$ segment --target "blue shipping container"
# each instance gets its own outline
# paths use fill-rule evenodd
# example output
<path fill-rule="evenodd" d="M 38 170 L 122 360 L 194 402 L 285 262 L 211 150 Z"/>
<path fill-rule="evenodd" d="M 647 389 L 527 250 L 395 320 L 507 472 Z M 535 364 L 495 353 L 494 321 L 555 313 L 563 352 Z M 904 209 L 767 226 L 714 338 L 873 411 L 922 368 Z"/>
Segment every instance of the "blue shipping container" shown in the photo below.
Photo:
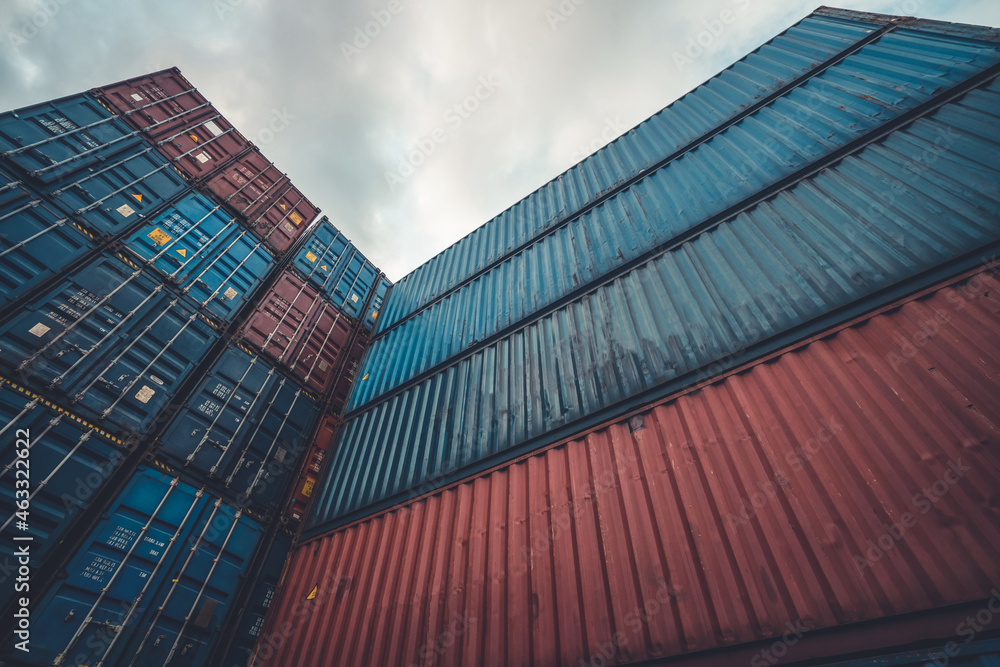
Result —
<path fill-rule="evenodd" d="M 925 649 L 900 652 L 872 657 L 854 659 L 832 663 L 825 663 L 820 667 L 996 667 L 1000 667 L 1000 639 L 972 642 L 976 634 L 967 632 L 958 636 L 956 640 L 936 649 Z M 971 632 L 974 626 L 970 623 L 964 626 Z"/>
<path fill-rule="evenodd" d="M 48 205 L 7 171 L 0 166 L 0 308 L 6 307 L 35 288 L 44 280 L 58 273 L 93 249 L 93 236 Z"/>
<path fill-rule="evenodd" d="M 257 286 L 267 277 L 275 262 L 273 254 L 240 224 L 224 212 L 221 207 L 200 194 L 190 193 L 133 234 L 125 245 L 143 262 L 152 266 L 180 286 L 182 291 L 219 318 L 230 322 Z"/>
<path fill-rule="evenodd" d="M 250 502 L 269 508 L 280 501 L 285 482 L 296 470 L 296 463 L 309 444 L 307 440 L 312 423 L 318 413 L 318 406 L 312 397 L 262 358 L 239 347 L 231 347 L 223 355 L 177 415 L 162 439 L 161 450 L 175 460 L 222 481 L 225 487 Z"/>
<path fill-rule="evenodd" d="M 18 381 L 46 395 L 53 395 L 74 410 L 85 410 L 96 419 L 105 420 L 127 431 L 143 431 L 172 397 L 184 379 L 219 336 L 218 330 L 179 296 L 171 293 L 161 282 L 119 258 L 102 255 L 75 274 L 65 277 L 60 283 L 21 310 L 16 317 L 0 325 L 0 359 L 12 368 Z"/>
<path fill-rule="evenodd" d="M 107 162 L 118 152 L 146 145 L 141 136 L 105 107 L 94 96 L 84 93 L 0 114 L 0 153 L 32 177 L 46 183 L 52 183 L 78 170 Z"/>
<path fill-rule="evenodd" d="M 379 274 L 378 270 L 325 217 L 312 232 L 307 242 L 297 255 L 293 264 L 294 269 L 320 291 L 337 309 L 356 321 L 360 318 L 366 300 Z"/>
<path fill-rule="evenodd" d="M 488 461 L 495 463 L 558 436 L 579 431 L 585 421 L 676 391 L 722 370 L 843 321 L 880 303 L 991 258 L 1000 240 L 1000 82 L 994 79 L 950 104 L 687 241 L 602 284 L 565 305 L 542 312 L 517 329 L 454 360 L 358 412 L 349 415 L 313 506 L 312 526 L 323 525 L 465 474 Z M 355 404 L 367 384 L 397 370 L 372 363 L 369 349 L 350 399 Z M 617 223 L 613 210 L 604 208 L 606 227 Z M 440 343 L 440 332 L 427 331 L 425 340 Z"/>
<path fill-rule="evenodd" d="M 373 368 L 385 370 L 379 382 L 354 393 L 353 407 L 373 398 L 595 282 L 657 246 L 682 242 L 683 235 L 795 172 L 954 85 L 1000 61 L 1000 45 L 900 28 L 864 48 L 673 162 L 645 175 L 643 179 L 526 248 L 404 321 L 373 343 L 369 358 Z M 397 302 L 398 284 L 385 310 Z"/>
<path fill-rule="evenodd" d="M 277 534 L 268 552 L 266 559 L 256 580 L 250 583 L 253 589 L 244 608 L 231 645 L 222 664 L 223 667 L 236 667 L 248 664 L 261 631 L 268 610 L 274 598 L 287 556 L 292 546 L 293 535 L 281 529 Z"/>
<path fill-rule="evenodd" d="M 168 160 L 153 147 L 143 143 L 115 155 L 110 160 L 47 185 L 44 192 L 64 213 L 76 217 L 94 231 L 111 237 L 117 236 L 141 219 L 157 212 L 160 207 L 181 194 L 188 186 L 184 176 L 171 165 Z"/>
<path fill-rule="evenodd" d="M 717 131 L 715 106 L 750 105 L 758 101 L 741 89 L 725 91 L 725 80 L 732 80 L 733 69 L 727 70 L 589 158 L 400 280 L 384 313 L 379 332 L 517 252 L 524 252 L 525 269 L 478 278 L 500 294 L 501 311 L 517 307 L 525 294 L 529 313 L 541 301 L 559 298 L 559 288 L 589 282 L 603 267 L 573 258 L 579 249 L 604 261 L 627 262 L 662 239 L 734 204 L 928 99 L 1000 61 L 997 31 L 972 28 L 960 32 L 944 29 L 940 23 L 917 21 L 889 26 L 889 31 L 879 35 L 868 21 L 823 16 L 821 10 L 750 56 L 736 71 L 746 72 L 752 60 L 786 84 L 790 61 L 801 67 L 802 82 L 737 122 Z M 832 65 L 809 69 L 817 62 L 782 54 L 782 50 L 803 37 L 811 44 L 826 44 L 816 37 L 832 29 L 840 36 L 848 32 L 864 46 Z M 625 176 L 641 177 L 640 182 L 598 206 L 616 208 L 616 225 L 609 229 L 581 223 L 549 240 L 545 251 L 531 245 L 603 197 L 628 182 Z M 677 144 L 642 129 L 658 128 L 672 138 L 698 112 L 704 115 L 693 143 L 664 165 L 631 158 L 645 148 L 668 158 Z M 557 276 L 529 255 L 563 253 Z M 481 322 L 469 321 L 470 330 L 483 327 Z"/>
<path fill-rule="evenodd" d="M 41 598 L 32 615 L 31 659 L 43 664 L 156 666 L 168 664 L 205 665 L 211 645 L 218 639 L 217 631 L 263 531 L 258 522 L 203 491 L 155 469 L 141 468 L 67 567 L 68 577 Z"/>
<path fill-rule="evenodd" d="M 58 543 L 65 531 L 92 499 L 97 498 L 107 478 L 124 460 L 125 448 L 121 441 L 74 415 L 9 381 L 0 381 L 0 512 L 0 536 L 7 544 L 15 544 L 13 536 L 26 534 L 16 526 L 15 478 L 19 478 L 17 471 L 25 469 L 29 477 L 30 568 L 34 571 Z M 0 604 L 5 604 L 13 598 L 15 590 L 10 578 L 17 569 L 15 559 L 9 549 L 0 559 Z M 17 464 L 16 441 L 23 438 L 27 443 L 27 464 Z"/>
<path fill-rule="evenodd" d="M 370 335 L 374 328 L 377 320 L 380 314 L 388 292 L 392 284 L 383 274 L 379 279 L 369 307 L 363 321 L 363 330 Z"/>

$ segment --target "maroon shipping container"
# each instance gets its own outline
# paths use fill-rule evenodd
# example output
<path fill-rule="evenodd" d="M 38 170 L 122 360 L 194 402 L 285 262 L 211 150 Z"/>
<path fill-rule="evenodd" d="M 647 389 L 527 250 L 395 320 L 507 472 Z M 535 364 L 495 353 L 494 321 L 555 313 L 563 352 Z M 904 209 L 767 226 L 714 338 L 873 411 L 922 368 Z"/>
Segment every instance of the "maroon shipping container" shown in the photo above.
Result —
<path fill-rule="evenodd" d="M 104 103 L 133 127 L 144 131 L 146 138 L 192 179 L 207 177 L 236 156 L 248 150 L 251 145 L 175 67 L 93 90 Z"/>
<path fill-rule="evenodd" d="M 280 252 L 287 249 L 319 213 L 318 209 L 291 184 L 290 180 L 256 149 L 241 157 L 210 180 L 206 186 L 219 200 L 235 213 L 241 216 L 252 231 L 274 249 Z"/>
<path fill-rule="evenodd" d="M 302 459 L 302 466 L 292 488 L 292 495 L 286 507 L 285 516 L 294 523 L 300 522 L 305 515 L 321 470 L 322 464 L 339 427 L 339 421 L 331 416 L 324 416 L 318 428 L 315 436 L 307 454 Z"/>
<path fill-rule="evenodd" d="M 980 608 L 1000 579 L 1000 491 L 1000 280 L 985 272 L 905 301 L 603 427 L 304 543 L 296 550 L 256 649 L 263 664 L 276 665 L 357 665 L 525 665 L 617 664 L 688 654 L 693 665 L 786 663 L 938 636 L 951 637 L 968 610 Z"/>
<path fill-rule="evenodd" d="M 285 367 L 291 375 L 312 391 L 323 395 L 333 381 L 337 363 L 351 332 L 350 323 L 332 304 L 294 273 L 288 272 L 281 275 L 245 325 L 242 333 L 244 340 Z"/>
<path fill-rule="evenodd" d="M 358 368 L 370 343 L 369 339 L 359 333 L 352 346 L 342 371 L 336 382 L 330 401 L 330 410 L 336 417 L 341 417 L 355 379 Z"/>

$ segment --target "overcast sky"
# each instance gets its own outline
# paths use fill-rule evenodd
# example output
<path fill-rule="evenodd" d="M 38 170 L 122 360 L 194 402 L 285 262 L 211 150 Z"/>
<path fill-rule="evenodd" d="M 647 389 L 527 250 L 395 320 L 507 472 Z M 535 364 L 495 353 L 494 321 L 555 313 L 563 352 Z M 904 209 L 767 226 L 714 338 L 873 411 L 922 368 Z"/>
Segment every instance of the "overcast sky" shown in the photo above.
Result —
<path fill-rule="evenodd" d="M 1 0 L 2 54 L 0 61 L 0 109 L 12 109 L 176 65 L 239 128 L 394 281 L 566 169 L 812 11 L 816 0 L 619 0 L 353 0 Z M 1000 27 L 1000 3 L 995 0 L 840 1 L 838 6 Z M 701 31 L 714 32 L 702 54 L 688 62 L 678 58 Z"/>

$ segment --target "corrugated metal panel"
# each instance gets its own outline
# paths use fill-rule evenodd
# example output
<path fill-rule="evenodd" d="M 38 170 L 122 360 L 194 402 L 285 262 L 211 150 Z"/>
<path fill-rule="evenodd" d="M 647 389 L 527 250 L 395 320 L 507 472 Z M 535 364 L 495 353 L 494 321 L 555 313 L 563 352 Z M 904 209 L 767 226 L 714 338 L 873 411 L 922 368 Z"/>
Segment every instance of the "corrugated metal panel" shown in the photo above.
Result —
<path fill-rule="evenodd" d="M 259 653 L 264 665 L 343 665 L 425 665 L 431 656 L 442 664 L 575 666 L 590 659 L 613 665 L 779 637 L 791 622 L 813 630 L 988 598 L 1000 575 L 1000 526 L 997 489 L 1000 465 L 1000 282 L 993 268 L 839 330 L 567 442 L 303 544 L 295 551 Z M 795 661 L 795 648 L 787 646 L 783 661 Z M 314 601 L 305 598 L 318 585 Z"/>
<path fill-rule="evenodd" d="M 321 296 L 304 280 L 290 271 L 280 276 L 273 287 L 261 301 L 241 332 L 242 339 L 275 360 L 306 387 L 319 394 L 325 393 L 333 381 L 338 362 L 351 333 L 350 323 L 333 305 Z"/>
<path fill-rule="evenodd" d="M 342 371 L 337 380 L 329 402 L 329 410 L 338 417 L 342 417 L 345 406 L 356 381 L 360 377 L 357 373 L 369 345 L 369 340 L 362 335 L 358 335 L 352 346 Z"/>
<path fill-rule="evenodd" d="M 11 173 L 0 167 L 0 307 L 6 307 L 38 286 L 40 282 L 56 274 L 81 257 L 94 247 L 92 235 L 46 204 L 42 199 L 31 192 Z"/>
<path fill-rule="evenodd" d="M 214 315 L 229 322 L 244 304 L 254 290 L 267 276 L 275 262 L 272 252 L 235 220 L 202 195 L 190 193 L 133 234 L 126 242 L 126 247 L 141 261 L 155 268 L 181 287 L 181 292 L 191 297 Z"/>
<path fill-rule="evenodd" d="M 78 218 L 94 231 L 110 236 L 115 236 L 140 219 L 157 212 L 160 207 L 181 194 L 188 187 L 185 178 L 154 148 L 141 144 L 115 156 L 107 164 L 97 165 L 84 171 L 75 173 L 62 180 L 49 184 L 43 194 L 67 214 Z"/>
<path fill-rule="evenodd" d="M 109 430 L 143 431 L 173 396 L 177 389 L 220 335 L 217 329 L 179 296 L 174 295 L 150 275 L 116 257 L 100 256 L 80 271 L 67 277 L 0 327 L 0 359 L 21 382 L 99 420 L 107 420 Z"/>
<path fill-rule="evenodd" d="M 284 531 L 280 531 L 273 542 L 259 576 L 254 583 L 254 589 L 244 611 L 231 646 L 220 667 L 239 667 L 247 664 L 263 625 L 265 616 L 275 596 L 278 583 L 287 556 L 292 545 L 292 535 Z"/>
<path fill-rule="evenodd" d="M 15 480 L 28 473 L 29 489 L 28 499 L 30 520 L 30 569 L 34 572 L 57 544 L 83 508 L 100 497 L 106 478 L 124 461 L 125 447 L 121 441 L 41 397 L 8 380 L 0 380 L 0 474 L 0 536 L 10 544 L 16 544 L 15 535 L 23 535 L 16 525 L 17 500 Z M 17 569 L 17 558 L 9 552 L 0 557 L 0 603 L 7 604 L 15 595 L 13 576 Z M 17 440 L 23 438 L 27 443 L 27 464 L 17 464 Z"/>
<path fill-rule="evenodd" d="M 205 187 L 230 209 L 245 220 L 248 228 L 279 253 L 287 250 L 298 237 L 320 213 L 292 184 L 290 180 L 258 151 L 254 150 L 241 157 L 208 181 Z"/>
<path fill-rule="evenodd" d="M 366 333 L 370 334 L 374 328 L 376 321 L 380 314 L 384 302 L 392 283 L 383 275 L 379 279 L 370 305 L 363 321 L 363 329 Z"/>
<path fill-rule="evenodd" d="M 939 35 L 899 29 L 865 48 L 673 162 L 648 175 L 640 181 L 453 292 L 375 340 L 366 371 L 393 369 L 355 395 L 354 407 L 465 350 L 596 281 L 659 245 L 676 243 L 691 230 L 827 154 L 984 69 L 1000 62 L 1000 47 L 992 48 L 982 43 L 945 39 Z M 395 290 L 386 311 L 396 308 L 400 302 Z M 981 123 L 982 119 L 971 119 L 955 128 L 963 131 L 970 122 Z M 949 139 L 931 138 L 938 146 Z"/>
<path fill-rule="evenodd" d="M 67 566 L 68 578 L 47 594 L 33 610 L 31 652 L 26 656 L 37 664 L 158 666 L 168 664 L 205 665 L 209 648 L 218 638 L 215 632 L 223 617 L 262 532 L 261 524 L 203 491 L 150 468 L 139 471 L 82 548 Z"/>
<path fill-rule="evenodd" d="M 173 68 L 113 84 L 93 91 L 129 124 L 142 131 L 144 136 L 176 165 L 193 179 L 205 178 L 227 163 L 231 159 L 249 149 L 250 145 L 231 124 L 183 76 L 178 69 Z"/>
<path fill-rule="evenodd" d="M 361 318 L 364 305 L 379 275 L 378 269 L 325 218 L 312 232 L 307 242 L 298 253 L 292 267 L 319 290 L 341 311 L 355 321 Z"/>
<path fill-rule="evenodd" d="M 724 132 L 728 137 L 700 150 L 698 160 L 706 160 L 702 169 L 687 173 L 688 151 L 681 151 L 670 163 L 681 162 L 682 184 L 702 193 L 693 212 L 730 198 L 739 191 L 793 171 L 796 164 L 827 151 L 982 68 L 997 63 L 997 32 L 972 27 L 955 37 L 935 22 L 915 21 L 912 29 L 898 28 L 879 37 L 869 22 L 874 16 L 859 13 L 853 26 L 838 19 L 836 30 L 851 32 L 858 45 L 879 38 L 828 69 L 816 65 L 831 54 L 807 64 L 801 58 L 792 58 L 793 67 L 805 66 L 794 75 L 789 72 L 789 60 L 779 45 L 802 40 L 814 45 L 827 45 L 822 35 L 828 17 L 814 16 L 803 21 L 807 34 L 794 27 L 762 50 L 763 58 L 748 56 L 747 64 L 775 77 L 774 89 L 799 75 L 810 79 Z M 383 330 L 539 236 L 580 211 L 632 177 L 658 172 L 654 166 L 693 139 L 711 135 L 731 109 L 756 102 L 741 91 L 724 90 L 734 70 L 726 70 L 715 87 L 709 82 L 545 186 L 400 280 L 378 331 Z M 683 133 L 691 116 L 702 115 L 684 141 L 663 140 Z M 654 152 L 656 159 L 633 159 L 645 151 Z M 621 249 L 628 255 L 628 242 Z"/>
<path fill-rule="evenodd" d="M 111 160 L 113 155 L 126 149 L 137 150 L 146 145 L 141 137 L 89 94 L 80 94 L 0 114 L 0 154 L 36 179 L 46 183 L 51 183 L 65 178 L 73 172 L 86 168 L 93 168 Z"/>
<path fill-rule="evenodd" d="M 378 330 L 383 330 L 414 309 L 522 245 L 608 191 L 745 110 L 870 35 L 879 27 L 873 20 L 836 18 L 816 14 L 809 16 L 642 123 L 574 167 L 560 175 L 400 280 Z"/>
<path fill-rule="evenodd" d="M 776 349 L 791 339 L 836 323 L 886 290 L 914 289 L 935 277 L 926 270 L 983 250 L 1000 239 L 1000 115 L 1000 84 L 995 82 L 805 181 L 569 303 L 430 373 L 383 400 L 349 416 L 317 506 L 319 522 L 329 521 L 441 476 L 490 458 L 509 456 L 512 449 L 559 429 L 577 430 L 576 421 L 642 393 L 676 390 L 716 363 L 727 364 L 749 349 Z M 367 354 L 350 399 L 352 406 L 362 402 L 398 369 L 377 366 L 375 342 Z M 445 346 L 447 336 L 431 335 L 432 345 Z M 424 348 L 402 349 L 401 355 L 419 356 Z"/>
<path fill-rule="evenodd" d="M 969 633 L 961 635 L 961 639 L 950 646 L 946 644 L 933 650 L 917 650 L 874 657 L 856 659 L 826 664 L 822 667 L 996 667 L 1000 667 L 1000 639 L 974 642 L 976 634 L 972 625 L 967 625 Z"/>
<path fill-rule="evenodd" d="M 308 446 L 308 435 L 319 408 L 313 398 L 261 358 L 238 347 L 230 347 L 223 355 L 178 413 L 161 440 L 161 450 L 182 465 L 205 473 L 218 486 L 239 495 L 240 500 L 271 509 L 280 500 L 288 478 L 295 472 L 297 462 Z"/>

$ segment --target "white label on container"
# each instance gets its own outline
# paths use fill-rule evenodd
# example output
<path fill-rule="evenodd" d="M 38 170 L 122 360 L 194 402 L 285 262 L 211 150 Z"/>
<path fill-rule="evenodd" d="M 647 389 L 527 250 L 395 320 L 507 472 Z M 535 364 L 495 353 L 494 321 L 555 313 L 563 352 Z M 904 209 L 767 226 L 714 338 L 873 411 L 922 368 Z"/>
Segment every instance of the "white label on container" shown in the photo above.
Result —
<path fill-rule="evenodd" d="M 285 458 L 287 452 L 283 447 L 278 447 L 275 454 L 275 460 L 279 462 L 283 462 Z"/>
<path fill-rule="evenodd" d="M 325 372 L 329 367 L 329 366 L 325 361 L 321 360 L 320 359 L 319 366 L 321 372 Z"/>
<path fill-rule="evenodd" d="M 214 136 L 218 136 L 222 134 L 222 131 L 214 121 L 209 121 L 203 125 L 206 128 L 211 132 L 212 132 Z"/>
<path fill-rule="evenodd" d="M 356 294 L 352 294 L 352 296 L 351 298 L 353 303 L 357 303 L 358 299 L 358 297 Z"/>
<path fill-rule="evenodd" d="M 238 292 L 234 289 L 232 287 L 228 287 L 224 293 L 225 300 L 226 299 L 232 300 L 238 296 Z"/>
<path fill-rule="evenodd" d="M 207 153 L 203 152 L 195 156 L 199 163 L 203 164 L 211 160 L 210 156 Z"/>
<path fill-rule="evenodd" d="M 135 101 L 141 101 L 144 99 L 143 96 L 137 93 L 132 93 L 131 98 Z"/>
<path fill-rule="evenodd" d="M 156 376 L 154 375 L 150 375 L 149 377 L 150 381 L 151 381 L 159 385 L 163 385 L 164 384 L 162 380 Z"/>
<path fill-rule="evenodd" d="M 126 218 L 130 216 L 135 213 L 135 210 L 127 204 L 123 204 L 115 210 Z"/>
<path fill-rule="evenodd" d="M 50 327 L 45 325 L 42 323 L 38 323 L 32 327 L 29 332 L 37 337 L 41 337 L 50 330 Z"/>
<path fill-rule="evenodd" d="M 144 404 L 148 402 L 152 398 L 156 391 L 147 385 L 144 386 L 136 393 L 135 398 L 139 401 Z"/>

